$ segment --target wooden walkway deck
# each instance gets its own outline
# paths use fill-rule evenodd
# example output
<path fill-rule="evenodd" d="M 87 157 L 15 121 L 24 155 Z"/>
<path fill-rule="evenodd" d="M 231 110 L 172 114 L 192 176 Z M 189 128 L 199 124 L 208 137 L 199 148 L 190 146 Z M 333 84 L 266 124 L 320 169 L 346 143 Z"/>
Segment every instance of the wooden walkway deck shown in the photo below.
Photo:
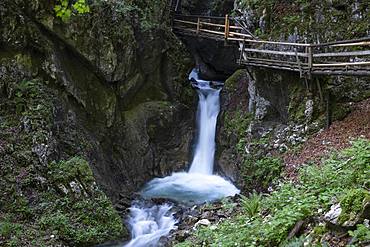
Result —
<path fill-rule="evenodd" d="M 284 70 L 299 72 L 301 77 L 309 78 L 313 75 L 341 75 L 370 76 L 370 37 L 354 40 L 339 41 L 322 44 L 295 43 L 260 40 L 252 35 L 241 20 L 227 16 L 223 17 L 198 16 L 192 15 L 175 15 L 173 19 L 173 31 L 179 35 L 192 36 L 217 40 L 235 44 L 239 48 L 240 56 L 237 62 L 242 66 L 252 66 Z"/>

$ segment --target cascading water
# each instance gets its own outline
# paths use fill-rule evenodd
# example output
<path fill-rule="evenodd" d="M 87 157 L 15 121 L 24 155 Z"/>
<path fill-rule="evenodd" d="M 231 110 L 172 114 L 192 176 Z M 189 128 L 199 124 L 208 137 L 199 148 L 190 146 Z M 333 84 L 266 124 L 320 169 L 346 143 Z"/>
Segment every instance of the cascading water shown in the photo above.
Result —
<path fill-rule="evenodd" d="M 199 97 L 197 122 L 199 130 L 196 148 L 189 172 L 175 173 L 170 176 L 162 178 L 156 178 L 149 182 L 141 192 L 141 196 L 145 199 L 158 198 L 165 198 L 173 200 L 186 205 L 199 204 L 206 202 L 211 202 L 228 196 L 232 196 L 239 193 L 239 190 L 232 184 L 221 177 L 216 175 L 212 175 L 213 170 L 215 147 L 215 138 L 217 118 L 219 111 L 219 99 L 220 87 L 213 88 L 210 81 L 200 80 L 195 69 L 190 74 L 189 78 L 193 85 L 197 90 Z M 147 207 L 139 204 L 134 204 L 130 209 L 130 217 L 128 222 L 131 230 L 132 239 L 125 247 L 146 247 L 157 246 L 158 242 L 161 237 L 169 234 L 171 230 L 176 229 L 176 220 L 170 211 L 172 207 L 167 204 Z"/>
<path fill-rule="evenodd" d="M 196 84 L 192 85 L 197 88 L 199 97 L 198 114 L 198 120 L 199 132 L 198 141 L 194 156 L 189 172 L 190 173 L 212 174 L 213 170 L 214 157 L 215 149 L 215 138 L 217 119 L 220 107 L 219 104 L 219 94 L 221 89 L 214 89 L 210 87 L 209 82 L 196 79 Z"/>

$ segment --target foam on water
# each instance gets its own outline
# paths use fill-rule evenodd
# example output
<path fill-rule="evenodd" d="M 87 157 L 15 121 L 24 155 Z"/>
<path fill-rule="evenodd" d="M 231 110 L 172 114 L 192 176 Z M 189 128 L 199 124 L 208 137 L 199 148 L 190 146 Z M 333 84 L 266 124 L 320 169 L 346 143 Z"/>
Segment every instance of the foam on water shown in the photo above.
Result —
<path fill-rule="evenodd" d="M 206 202 L 211 202 L 229 196 L 237 195 L 240 192 L 233 184 L 221 177 L 216 175 L 212 175 L 213 171 L 215 148 L 215 140 L 217 117 L 220 109 L 219 100 L 219 94 L 222 89 L 212 87 L 210 84 L 219 85 L 219 82 L 213 82 L 205 81 L 200 79 L 195 69 L 189 74 L 189 80 L 192 81 L 192 86 L 197 89 L 199 100 L 197 114 L 197 121 L 198 131 L 197 142 L 193 158 L 189 172 L 174 173 L 170 176 L 162 178 L 155 178 L 147 184 L 140 193 L 144 199 L 159 198 L 163 198 L 170 199 L 183 204 L 200 204 Z M 130 217 L 128 222 L 131 230 L 132 240 L 125 246 L 129 247 L 157 246 L 160 238 L 169 234 L 171 230 L 176 228 L 176 220 L 171 212 L 171 206 L 166 204 L 149 207 L 134 205 L 130 208 Z"/>

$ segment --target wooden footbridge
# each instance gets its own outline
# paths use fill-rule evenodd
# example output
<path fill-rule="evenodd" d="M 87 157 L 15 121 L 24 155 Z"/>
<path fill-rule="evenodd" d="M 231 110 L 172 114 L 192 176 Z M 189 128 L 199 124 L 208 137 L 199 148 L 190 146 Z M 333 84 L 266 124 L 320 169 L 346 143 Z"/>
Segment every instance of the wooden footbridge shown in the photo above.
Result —
<path fill-rule="evenodd" d="M 176 34 L 216 40 L 234 44 L 239 49 L 240 55 L 237 63 L 242 66 L 251 66 L 268 68 L 299 72 L 301 77 L 309 78 L 313 75 L 343 75 L 370 76 L 370 37 L 354 40 L 339 41 L 321 44 L 296 43 L 261 40 L 252 35 L 240 19 L 227 16 L 223 17 L 198 16 L 194 15 L 175 15 L 173 19 L 173 29 Z"/>

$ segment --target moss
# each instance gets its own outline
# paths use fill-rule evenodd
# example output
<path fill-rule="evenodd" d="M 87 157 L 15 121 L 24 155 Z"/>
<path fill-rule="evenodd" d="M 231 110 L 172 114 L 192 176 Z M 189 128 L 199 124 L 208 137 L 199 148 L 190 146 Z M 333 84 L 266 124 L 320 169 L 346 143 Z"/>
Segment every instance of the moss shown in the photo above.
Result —
<path fill-rule="evenodd" d="M 370 193 L 367 191 L 363 189 L 350 189 L 343 195 L 340 201 L 341 208 L 342 210 L 339 220 L 340 223 L 343 223 L 348 220 L 354 220 L 357 214 L 361 212 L 365 203 L 370 201 Z"/>
<path fill-rule="evenodd" d="M 225 89 L 228 90 L 232 90 L 230 91 L 236 90 L 241 79 L 245 76 L 247 70 L 239 69 L 231 76 L 225 81 Z"/>
<path fill-rule="evenodd" d="M 253 119 L 253 114 L 251 113 L 244 113 L 240 110 L 238 110 L 234 112 L 225 112 L 224 126 L 228 134 L 234 134 L 240 139 L 244 137 L 249 126 L 249 125 Z"/>
<path fill-rule="evenodd" d="M 53 136 L 51 135 L 53 126 L 53 101 L 56 97 L 53 91 L 49 90 L 41 80 L 25 80 L 14 84 L 10 84 L 6 97 L 0 97 L 0 114 L 2 118 L 0 132 L 0 159 L 4 165 L 0 171 L 1 202 L 0 223 L 0 241 L 3 246 L 50 246 L 60 245 L 83 246 L 92 245 L 123 236 L 124 232 L 121 219 L 106 196 L 97 186 L 88 162 L 81 157 L 73 157 L 67 160 L 55 161 L 48 164 L 45 153 L 52 151 L 48 147 L 53 145 Z"/>
<path fill-rule="evenodd" d="M 318 236 L 321 236 L 329 230 L 323 225 L 321 226 L 320 224 L 319 226 L 315 226 L 313 229 L 313 233 Z"/>
<path fill-rule="evenodd" d="M 291 121 L 297 123 L 303 122 L 305 119 L 305 111 L 306 107 L 305 103 L 307 100 L 307 93 L 303 87 L 297 83 L 294 84 L 289 87 L 289 104 L 288 109 L 289 121 Z"/>
<path fill-rule="evenodd" d="M 94 180 L 92 172 L 87 161 L 79 157 L 74 157 L 67 161 L 52 162 L 48 168 L 48 179 L 53 183 L 57 183 L 68 184 L 74 181 L 74 179 L 78 179 L 78 183 L 79 182 L 86 187 L 88 185 L 94 182 Z"/>
<path fill-rule="evenodd" d="M 332 120 L 335 121 L 339 121 L 344 119 L 351 111 L 351 107 L 347 104 L 334 104 L 334 108 L 333 106 L 331 110 L 332 114 Z"/>
<path fill-rule="evenodd" d="M 261 190 L 265 190 L 278 178 L 279 178 L 282 171 L 283 165 L 282 160 L 278 158 L 270 157 L 266 157 L 261 159 L 256 160 L 252 158 L 246 159 L 242 168 L 242 172 L 244 177 L 245 187 L 248 190 L 256 189 Z"/>

